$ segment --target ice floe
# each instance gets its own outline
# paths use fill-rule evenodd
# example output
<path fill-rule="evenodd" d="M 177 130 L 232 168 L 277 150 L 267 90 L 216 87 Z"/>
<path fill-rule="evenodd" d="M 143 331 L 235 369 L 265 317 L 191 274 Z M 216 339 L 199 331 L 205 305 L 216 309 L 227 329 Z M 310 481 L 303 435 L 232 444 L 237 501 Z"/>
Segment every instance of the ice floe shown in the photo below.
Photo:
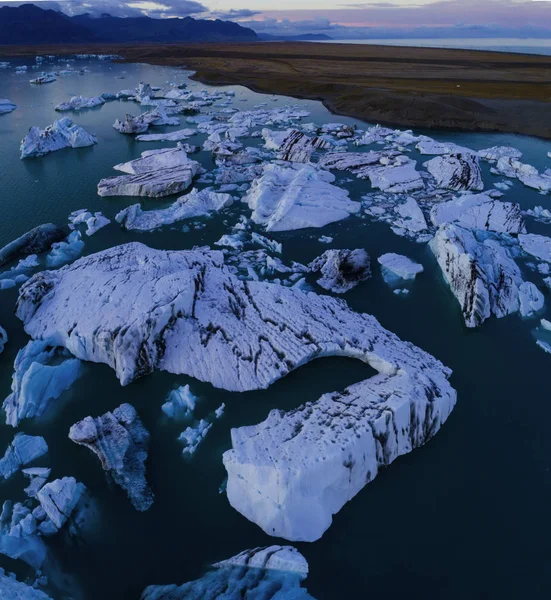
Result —
<path fill-rule="evenodd" d="M 57 400 L 63 392 L 70 388 L 79 376 L 81 366 L 79 360 L 71 357 L 64 348 L 51 347 L 45 342 L 37 340 L 29 342 L 17 355 L 15 362 L 11 388 L 13 392 L 3 401 L 3 408 L 6 414 L 6 423 L 16 428 L 22 419 L 42 416 L 53 400 Z"/>
<path fill-rule="evenodd" d="M 9 113 L 16 109 L 17 107 L 16 105 L 7 99 L 0 99 L 0 115 Z"/>
<path fill-rule="evenodd" d="M 216 563 L 211 571 L 199 579 L 182 585 L 154 585 L 146 587 L 140 600 L 192 600 L 219 599 L 236 600 L 242 598 L 255 600 L 315 600 L 300 584 L 308 576 L 308 562 L 295 548 L 288 546 L 268 546 L 244 551 L 232 558 Z"/>
<path fill-rule="evenodd" d="M 70 428 L 69 437 L 73 442 L 88 447 L 97 455 L 101 462 L 103 469 L 108 472 L 115 482 L 125 490 L 133 506 L 139 511 L 145 511 L 152 505 L 154 497 L 146 478 L 145 462 L 147 455 L 149 440 L 149 435 L 134 408 L 129 404 L 122 404 L 120 407 L 97 418 L 87 417 Z"/>
<path fill-rule="evenodd" d="M 528 187 L 535 189 L 544 193 L 551 193 L 551 170 L 547 170 L 540 174 L 536 168 L 528 164 L 523 163 L 514 158 L 505 156 L 500 158 L 492 169 L 492 173 L 503 175 L 512 178 L 516 178 Z"/>
<path fill-rule="evenodd" d="M 43 437 L 39 436 L 32 436 L 22 433 L 18 433 L 6 450 L 3 457 L 0 460 L 0 476 L 7 480 L 18 471 L 23 466 L 27 465 L 46 454 L 48 451 L 48 447 Z"/>
<path fill-rule="evenodd" d="M 467 327 L 476 327 L 493 314 L 498 318 L 519 311 L 519 289 L 523 282 L 520 270 L 513 259 L 508 249 L 497 240 L 490 237 L 477 239 L 476 232 L 453 224 L 448 224 L 441 227 L 429 245 L 437 260 L 445 279 L 459 302 Z"/>
<path fill-rule="evenodd" d="M 521 248 L 528 254 L 529 254 L 536 258 L 545 262 L 551 263 L 551 238 L 537 234 L 520 234 L 518 237 Z"/>
<path fill-rule="evenodd" d="M 90 97 L 78 96 L 74 96 L 69 101 L 58 104 L 55 108 L 55 110 L 60 112 L 69 111 L 81 111 L 79 110 L 94 108 L 105 104 L 105 99 L 101 96 Z"/>
<path fill-rule="evenodd" d="M 371 275 L 371 267 L 370 258 L 367 252 L 363 249 L 350 250 L 344 249 L 332 249 L 326 251 L 308 265 L 310 272 L 321 274 L 316 282 L 323 288 L 338 294 L 342 294 L 348 291 L 354 287 L 359 283 L 368 279 Z"/>
<path fill-rule="evenodd" d="M 49 249 L 52 244 L 61 240 L 65 237 L 66 233 L 54 224 L 49 223 L 42 225 L 36 227 L 0 249 L 0 267 L 8 262 L 32 255 L 41 253 Z"/>
<path fill-rule="evenodd" d="M 438 186 L 447 189 L 458 191 L 476 190 L 480 191 L 484 189 L 484 185 L 477 157 L 473 154 L 451 154 L 453 155 L 438 156 L 429 161 L 424 165 L 432 176 L 434 177 Z"/>
<path fill-rule="evenodd" d="M 196 134 L 198 132 L 194 129 L 188 129 L 184 129 L 167 133 L 155 134 L 144 134 L 136 136 L 136 141 L 147 142 L 164 142 L 183 141 Z"/>
<path fill-rule="evenodd" d="M 431 222 L 437 226 L 454 222 L 466 228 L 486 230 L 512 234 L 525 233 L 526 229 L 519 204 L 495 200 L 485 194 L 465 194 L 451 201 L 435 204 L 431 210 Z"/>
<path fill-rule="evenodd" d="M 190 193 L 180 197 L 171 205 L 167 208 L 147 211 L 143 211 L 138 203 L 119 212 L 115 218 L 125 229 L 130 230 L 151 231 L 162 226 L 172 224 L 186 219 L 208 215 L 213 212 L 217 212 L 233 204 L 233 198 L 230 194 L 216 193 L 207 188 L 200 191 L 193 189 Z"/>
<path fill-rule="evenodd" d="M 37 127 L 31 127 L 28 133 L 21 143 L 21 158 L 35 157 L 39 157 L 51 152 L 66 148 L 78 148 L 91 146 L 97 143 L 97 138 L 93 135 L 89 133 L 83 128 L 73 123 L 71 119 L 66 117 L 56 121 L 45 129 L 41 130 Z"/>
<path fill-rule="evenodd" d="M 362 205 L 349 199 L 348 191 L 333 185 L 335 178 L 332 174 L 309 165 L 293 165 L 285 166 L 274 164 L 267 164 L 264 169 L 262 176 L 254 180 L 244 200 L 252 211 L 251 219 L 256 223 L 265 226 L 267 231 L 281 231 L 301 229 L 311 227 L 320 227 L 346 218 L 351 214 L 358 213 Z"/>
<path fill-rule="evenodd" d="M 314 151 L 322 149 L 327 149 L 332 145 L 321 137 L 311 138 L 300 131 L 296 129 L 290 129 L 283 131 L 274 131 L 267 129 L 262 129 L 262 135 L 265 141 L 265 148 L 277 151 L 277 157 L 281 160 L 300 163 L 308 163 Z"/>
<path fill-rule="evenodd" d="M 408 281 L 415 279 L 416 276 L 424 270 L 422 265 L 413 261 L 406 256 L 393 253 L 386 253 L 378 258 L 379 264 L 383 267 L 383 276 L 387 281 L 388 277 L 384 271 L 384 269 L 397 278 Z"/>

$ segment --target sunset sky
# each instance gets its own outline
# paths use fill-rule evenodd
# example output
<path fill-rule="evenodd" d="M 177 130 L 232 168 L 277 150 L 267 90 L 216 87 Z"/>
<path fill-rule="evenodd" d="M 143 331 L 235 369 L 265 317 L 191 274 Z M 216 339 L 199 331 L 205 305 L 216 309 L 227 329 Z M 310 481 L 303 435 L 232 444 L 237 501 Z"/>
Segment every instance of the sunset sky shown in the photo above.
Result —
<path fill-rule="evenodd" d="M 88 12 L 98 15 L 105 12 L 119 16 L 134 16 L 145 14 L 155 17 L 187 16 L 231 19 L 252 27 L 259 32 L 292 34 L 308 32 L 329 34 L 333 37 L 406 37 L 410 35 L 425 37 L 446 35 L 464 37 L 488 36 L 497 37 L 519 36 L 551 37 L 551 0 L 388 0 L 384 1 L 308 0 L 72 0 L 45 1 L 35 0 L 35 4 L 64 11 L 69 14 Z M 18 5 L 24 2 L 0 0 L 0 4 Z"/>

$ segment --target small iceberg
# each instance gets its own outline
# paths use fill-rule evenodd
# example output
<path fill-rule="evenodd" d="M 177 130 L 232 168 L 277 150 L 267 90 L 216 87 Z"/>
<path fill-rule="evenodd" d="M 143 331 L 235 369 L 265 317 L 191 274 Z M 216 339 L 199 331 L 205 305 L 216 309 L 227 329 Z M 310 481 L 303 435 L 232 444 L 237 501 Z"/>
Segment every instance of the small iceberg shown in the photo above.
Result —
<path fill-rule="evenodd" d="M 89 133 L 83 128 L 73 123 L 71 119 L 66 117 L 56 121 L 45 129 L 41 130 L 37 127 L 32 127 L 21 143 L 21 158 L 36 157 L 44 156 L 45 154 L 65 148 L 78 148 L 91 146 L 97 143 L 97 138 L 93 135 Z"/>

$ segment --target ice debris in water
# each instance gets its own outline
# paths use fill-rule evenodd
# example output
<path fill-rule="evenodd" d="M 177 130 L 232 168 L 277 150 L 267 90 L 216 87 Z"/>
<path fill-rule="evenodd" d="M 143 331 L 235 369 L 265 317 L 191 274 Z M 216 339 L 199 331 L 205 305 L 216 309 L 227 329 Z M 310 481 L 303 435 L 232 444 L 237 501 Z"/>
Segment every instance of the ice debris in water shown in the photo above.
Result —
<path fill-rule="evenodd" d="M 82 253 L 85 245 L 80 232 L 76 230 L 68 235 L 64 241 L 60 241 L 52 244 L 51 250 L 46 257 L 46 265 L 49 267 L 57 267 L 73 261 Z"/>
<path fill-rule="evenodd" d="M 223 402 L 214 412 L 210 417 L 196 421 L 192 426 L 186 428 L 179 437 L 179 441 L 184 445 L 182 452 L 185 455 L 193 455 L 201 442 L 206 436 L 212 427 L 215 420 L 219 419 L 223 414 L 225 409 L 225 405 Z"/>
<path fill-rule="evenodd" d="M 16 580 L 15 576 L 6 575 L 4 569 L 0 568 L 0 597 L 4 600 L 53 600 L 46 593 L 22 582 Z"/>
<path fill-rule="evenodd" d="M 371 267 L 370 258 L 367 252 L 363 249 L 350 250 L 344 249 L 332 249 L 326 251 L 308 265 L 310 272 L 321 274 L 316 283 L 325 289 L 340 294 L 345 293 L 360 283 L 371 277 Z"/>
<path fill-rule="evenodd" d="M 111 223 L 110 219 L 106 218 L 100 211 L 93 214 L 85 209 L 81 209 L 71 213 L 69 217 L 69 222 L 74 226 L 80 224 L 85 224 L 87 228 L 86 233 L 87 236 L 91 236 L 104 227 Z"/>
<path fill-rule="evenodd" d="M 424 270 L 422 265 L 413 261 L 405 256 L 394 253 L 388 253 L 379 257 L 378 261 L 382 268 L 383 277 L 387 283 L 391 284 L 396 283 L 397 280 L 405 280 L 407 281 L 414 280 L 416 276 Z"/>

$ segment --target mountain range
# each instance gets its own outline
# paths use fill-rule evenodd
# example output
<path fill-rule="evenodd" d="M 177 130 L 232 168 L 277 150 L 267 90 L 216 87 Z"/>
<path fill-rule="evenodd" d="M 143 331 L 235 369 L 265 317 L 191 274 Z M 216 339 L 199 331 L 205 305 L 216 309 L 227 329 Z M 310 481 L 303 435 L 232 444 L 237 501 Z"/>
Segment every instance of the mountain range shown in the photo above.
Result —
<path fill-rule="evenodd" d="M 4 6 L 0 8 L 0 45 L 22 44 L 26 45 L 39 44 L 112 43 L 130 43 L 145 42 L 152 43 L 254 41 L 258 39 L 257 35 L 253 30 L 230 21 L 195 19 L 191 17 L 179 18 L 155 19 L 146 16 L 121 18 L 106 14 L 96 17 L 86 14 L 70 17 L 61 12 L 42 9 L 34 4 L 25 4 L 17 7 Z"/>

